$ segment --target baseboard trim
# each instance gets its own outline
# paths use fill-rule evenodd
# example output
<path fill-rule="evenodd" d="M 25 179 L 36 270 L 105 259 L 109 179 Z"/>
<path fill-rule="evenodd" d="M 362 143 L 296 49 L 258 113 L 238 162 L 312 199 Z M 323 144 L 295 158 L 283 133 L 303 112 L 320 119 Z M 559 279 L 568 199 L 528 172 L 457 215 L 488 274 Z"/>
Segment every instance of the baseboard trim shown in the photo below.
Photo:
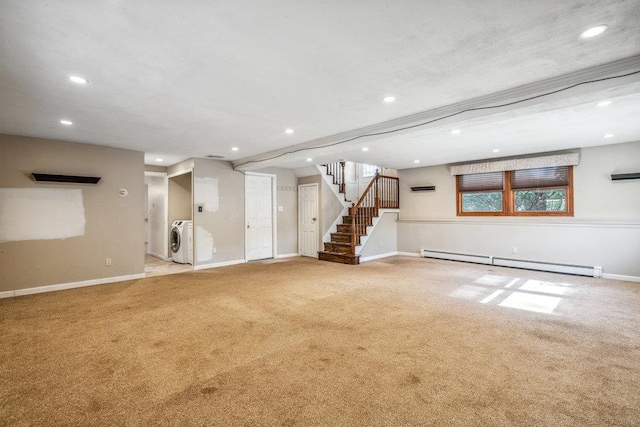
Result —
<path fill-rule="evenodd" d="M 416 252 L 397 252 L 397 255 L 413 257 L 420 257 L 420 253 Z"/>
<path fill-rule="evenodd" d="M 621 275 L 615 274 L 611 274 L 603 273 L 601 278 L 607 279 L 623 281 L 638 282 L 640 282 L 640 277 L 636 276 Z"/>
<path fill-rule="evenodd" d="M 280 254 L 276 255 L 276 259 L 287 258 L 295 257 L 299 257 L 300 256 L 299 253 L 291 253 L 289 254 Z"/>
<path fill-rule="evenodd" d="M 246 260 L 242 259 L 238 259 L 238 260 L 227 261 L 223 262 L 206 264 L 201 265 L 197 265 L 193 267 L 193 270 L 200 270 L 214 268 L 222 267 L 240 264 L 246 263 Z"/>
<path fill-rule="evenodd" d="M 361 257 L 360 260 L 361 263 L 375 260 L 395 256 L 399 254 L 397 251 L 393 251 L 395 252 L 391 252 L 383 254 L 375 255 L 367 257 Z"/>
<path fill-rule="evenodd" d="M 21 296 L 41 293 L 52 292 L 83 287 L 119 282 L 124 281 L 141 279 L 145 277 L 145 273 L 140 273 L 138 274 L 128 275 L 89 280 L 59 284 L 49 285 L 37 287 L 21 289 L 13 291 L 0 292 L 0 298 L 4 298 Z"/>

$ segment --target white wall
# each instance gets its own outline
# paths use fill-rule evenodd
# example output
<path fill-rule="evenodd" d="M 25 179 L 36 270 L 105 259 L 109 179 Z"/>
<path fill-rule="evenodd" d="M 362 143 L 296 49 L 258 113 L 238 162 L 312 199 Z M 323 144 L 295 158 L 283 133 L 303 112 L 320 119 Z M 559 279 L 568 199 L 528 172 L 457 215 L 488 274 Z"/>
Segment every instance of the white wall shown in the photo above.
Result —
<path fill-rule="evenodd" d="M 361 258 L 375 257 L 379 255 L 394 254 L 397 252 L 397 243 L 398 239 L 396 218 L 398 214 L 394 212 L 380 212 L 380 216 L 375 226 L 364 243 L 360 252 Z"/>
<path fill-rule="evenodd" d="M 203 204 L 203 213 L 194 206 L 194 266 L 242 262 L 244 261 L 245 230 L 244 225 L 245 205 L 244 174 L 234 171 L 229 162 L 206 159 L 194 159 L 194 205 Z"/>
<path fill-rule="evenodd" d="M 84 144 L 5 135 L 0 135 L 0 188 L 26 195 L 35 192 L 35 197 L 30 197 L 46 215 L 35 218 L 32 212 L 16 218 L 4 218 L 0 221 L 17 221 L 13 228 L 22 233 L 38 226 L 53 232 L 58 230 L 60 222 L 79 213 L 85 218 L 73 220 L 82 226 L 79 232 L 48 236 L 18 235 L 8 241 L 0 241 L 0 293 L 44 286 L 68 284 L 86 281 L 108 281 L 119 278 L 144 274 L 145 210 L 144 155 L 140 152 Z M 61 183 L 37 183 L 31 177 L 31 172 L 102 177 L 97 185 Z M 83 209 L 79 212 L 74 208 L 78 206 L 74 199 L 64 199 L 67 194 L 79 194 Z M 127 189 L 127 197 L 119 196 L 119 189 Z M 11 211 L 17 207 L 9 200 Z M 63 209 L 54 211 L 50 209 L 57 206 Z M 111 265 L 107 265 L 106 259 L 111 259 Z"/>
<path fill-rule="evenodd" d="M 417 253 L 421 248 L 540 261 L 602 266 L 604 274 L 640 277 L 640 180 L 611 182 L 610 174 L 640 171 L 640 142 L 628 143 L 582 149 L 580 164 L 574 168 L 574 217 L 456 217 L 455 178 L 451 176 L 447 165 L 403 170 L 399 171 L 401 194 L 401 211 L 398 226 L 398 251 Z M 410 186 L 436 185 L 436 192 L 410 192 Z M 511 253 L 513 246 L 518 248 L 518 254 Z"/>
<path fill-rule="evenodd" d="M 277 256 L 298 254 L 298 199 L 297 187 L 298 179 L 293 170 L 278 168 L 265 168 L 256 172 L 272 174 L 276 175 L 276 183 L 277 187 L 276 191 L 277 241 Z"/>

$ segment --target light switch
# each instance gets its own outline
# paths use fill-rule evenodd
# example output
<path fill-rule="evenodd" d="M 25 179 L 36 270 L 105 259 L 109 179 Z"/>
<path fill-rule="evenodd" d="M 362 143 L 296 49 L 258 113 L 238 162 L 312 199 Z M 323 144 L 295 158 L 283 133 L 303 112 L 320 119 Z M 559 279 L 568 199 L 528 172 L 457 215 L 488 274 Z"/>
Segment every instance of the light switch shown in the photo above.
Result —
<path fill-rule="evenodd" d="M 283 212 L 284 211 L 284 207 L 282 206 L 278 206 L 278 210 L 279 212 Z"/>

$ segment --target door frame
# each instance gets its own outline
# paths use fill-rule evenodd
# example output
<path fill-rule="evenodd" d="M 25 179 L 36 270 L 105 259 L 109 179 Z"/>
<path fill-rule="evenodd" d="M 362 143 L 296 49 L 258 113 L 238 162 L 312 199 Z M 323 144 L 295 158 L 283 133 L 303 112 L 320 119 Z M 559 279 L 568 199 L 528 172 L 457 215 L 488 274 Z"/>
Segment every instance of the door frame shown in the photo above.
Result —
<path fill-rule="evenodd" d="M 169 257 L 173 256 L 169 252 L 168 234 L 169 232 L 168 216 L 169 210 L 168 200 L 169 194 L 169 179 L 178 176 L 191 173 L 191 198 L 190 202 L 191 215 L 191 219 L 194 231 L 192 241 L 191 252 L 193 256 L 193 263 L 190 267 L 194 268 L 196 264 L 196 255 L 195 251 L 196 245 L 196 235 L 195 231 L 196 227 L 194 213 L 195 175 L 193 167 L 175 172 L 167 175 L 166 182 L 166 193 L 167 197 L 165 209 L 165 218 L 167 233 L 165 240 L 166 242 L 166 252 Z"/>
<path fill-rule="evenodd" d="M 165 172 L 160 172 L 144 171 L 145 176 L 161 177 L 163 178 L 164 192 L 164 205 L 163 220 L 164 224 L 163 229 L 163 260 L 169 260 L 168 254 L 169 248 L 168 241 L 169 237 L 168 224 L 168 184 L 169 175 Z M 148 219 L 148 210 L 145 214 Z M 147 196 L 148 199 L 148 193 Z"/>
<path fill-rule="evenodd" d="M 247 227 L 247 216 L 248 205 L 246 201 L 247 187 L 247 175 L 267 177 L 271 178 L 271 186 L 272 198 L 271 202 L 272 206 L 272 259 L 277 259 L 277 210 L 276 189 L 277 191 L 276 181 L 277 175 L 273 174 L 253 172 L 246 171 L 244 172 L 245 178 L 244 211 L 244 236 L 245 234 L 244 243 L 244 254 L 245 262 L 248 262 L 248 246 L 247 242 L 248 238 Z"/>
<path fill-rule="evenodd" d="M 300 187 L 316 187 L 316 211 L 315 216 L 317 220 L 315 224 L 316 228 L 316 237 L 315 246 L 316 258 L 318 250 L 319 226 L 320 221 L 319 214 L 319 188 L 318 183 L 312 183 L 308 184 L 298 184 L 298 226 L 299 224 L 298 233 L 298 255 L 301 256 L 302 236 L 301 204 L 300 202 L 301 198 L 301 194 Z"/>

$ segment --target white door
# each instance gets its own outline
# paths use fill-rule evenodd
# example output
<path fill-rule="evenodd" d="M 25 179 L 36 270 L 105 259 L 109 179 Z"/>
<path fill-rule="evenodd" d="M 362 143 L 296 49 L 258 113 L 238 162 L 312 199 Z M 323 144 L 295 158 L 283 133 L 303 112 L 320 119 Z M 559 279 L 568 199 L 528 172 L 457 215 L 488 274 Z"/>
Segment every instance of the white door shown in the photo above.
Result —
<path fill-rule="evenodd" d="M 299 252 L 301 256 L 317 257 L 318 237 L 318 188 L 317 184 L 310 184 L 306 185 L 299 185 L 298 190 L 299 222 L 300 226 L 299 237 Z"/>
<path fill-rule="evenodd" d="M 273 210 L 272 177 L 270 176 L 247 174 L 245 182 L 246 224 L 246 245 L 247 261 L 253 260 L 264 259 L 273 257 Z"/>

